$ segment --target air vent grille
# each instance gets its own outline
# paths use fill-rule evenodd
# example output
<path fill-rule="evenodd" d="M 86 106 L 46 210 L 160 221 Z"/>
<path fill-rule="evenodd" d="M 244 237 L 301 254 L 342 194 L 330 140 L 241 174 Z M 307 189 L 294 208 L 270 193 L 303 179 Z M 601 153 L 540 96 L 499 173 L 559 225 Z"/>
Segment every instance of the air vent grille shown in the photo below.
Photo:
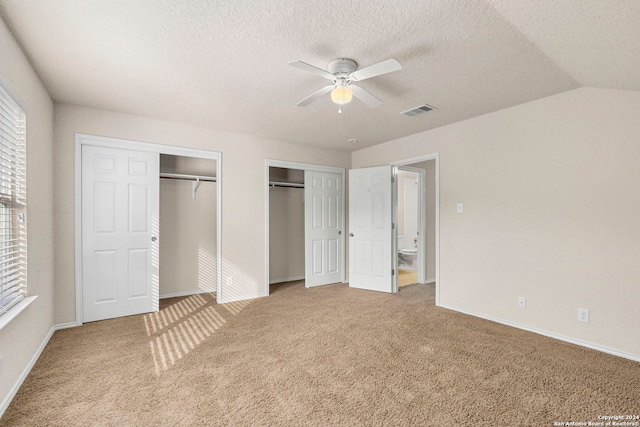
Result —
<path fill-rule="evenodd" d="M 427 113 L 436 109 L 435 107 L 425 104 L 418 106 L 402 112 L 399 114 L 409 117 L 415 117 L 422 114 Z"/>

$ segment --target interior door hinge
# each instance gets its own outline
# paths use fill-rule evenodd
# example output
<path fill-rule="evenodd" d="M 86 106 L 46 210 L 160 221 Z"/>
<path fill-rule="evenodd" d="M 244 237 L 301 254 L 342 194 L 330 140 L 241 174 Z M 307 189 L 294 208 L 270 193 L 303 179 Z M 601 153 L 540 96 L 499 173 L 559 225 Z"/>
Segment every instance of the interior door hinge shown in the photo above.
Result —
<path fill-rule="evenodd" d="M 393 268 L 392 270 L 392 276 L 396 275 L 395 274 L 395 270 Z"/>
<path fill-rule="evenodd" d="M 393 222 L 392 225 L 392 231 L 395 227 L 395 225 Z"/>

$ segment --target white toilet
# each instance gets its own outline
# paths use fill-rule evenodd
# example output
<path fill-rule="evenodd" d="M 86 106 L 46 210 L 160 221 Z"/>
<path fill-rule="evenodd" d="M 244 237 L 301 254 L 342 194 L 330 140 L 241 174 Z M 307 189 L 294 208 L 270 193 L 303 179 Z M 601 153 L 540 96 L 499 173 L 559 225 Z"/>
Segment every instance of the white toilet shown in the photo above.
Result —
<path fill-rule="evenodd" d="M 398 268 L 400 268 L 412 270 L 416 270 L 417 248 L 405 248 L 398 250 Z"/>

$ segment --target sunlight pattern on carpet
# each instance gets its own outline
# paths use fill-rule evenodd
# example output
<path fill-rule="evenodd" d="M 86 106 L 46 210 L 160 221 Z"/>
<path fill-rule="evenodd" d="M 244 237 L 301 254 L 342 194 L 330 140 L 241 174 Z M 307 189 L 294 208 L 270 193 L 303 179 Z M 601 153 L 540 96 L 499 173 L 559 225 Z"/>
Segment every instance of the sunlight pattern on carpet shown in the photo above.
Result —
<path fill-rule="evenodd" d="M 223 304 L 220 305 L 229 311 L 232 315 L 236 315 L 241 311 L 249 304 L 253 301 L 251 300 L 241 300 L 243 301 L 239 301 Z"/>
<path fill-rule="evenodd" d="M 211 294 L 213 299 L 209 303 L 200 293 L 185 298 L 155 313 L 149 313 L 143 317 L 147 335 L 151 337 L 149 344 L 153 362 L 155 374 L 159 376 L 182 359 L 216 331 L 224 325 L 227 321 L 220 312 L 220 308 L 225 308 L 230 315 L 237 315 L 253 301 L 251 300 L 240 301 L 224 304 L 215 304 L 215 294 Z"/>
<path fill-rule="evenodd" d="M 184 299 L 176 303 L 157 312 L 145 315 L 144 319 L 146 331 L 149 336 L 167 327 L 185 317 L 195 312 L 208 303 L 202 295 L 197 294 Z"/>

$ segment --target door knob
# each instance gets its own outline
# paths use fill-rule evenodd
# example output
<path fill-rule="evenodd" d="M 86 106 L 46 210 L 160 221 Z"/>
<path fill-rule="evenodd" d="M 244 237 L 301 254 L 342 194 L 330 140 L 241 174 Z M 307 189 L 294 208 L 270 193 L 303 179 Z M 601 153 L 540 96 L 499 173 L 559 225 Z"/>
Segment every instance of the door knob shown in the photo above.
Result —
<path fill-rule="evenodd" d="M 351 237 L 354 237 L 354 234 L 353 233 L 349 233 L 350 238 Z"/>
<path fill-rule="evenodd" d="M 151 239 L 152 242 L 156 242 L 157 241 L 157 237 L 156 236 L 152 236 Z"/>

